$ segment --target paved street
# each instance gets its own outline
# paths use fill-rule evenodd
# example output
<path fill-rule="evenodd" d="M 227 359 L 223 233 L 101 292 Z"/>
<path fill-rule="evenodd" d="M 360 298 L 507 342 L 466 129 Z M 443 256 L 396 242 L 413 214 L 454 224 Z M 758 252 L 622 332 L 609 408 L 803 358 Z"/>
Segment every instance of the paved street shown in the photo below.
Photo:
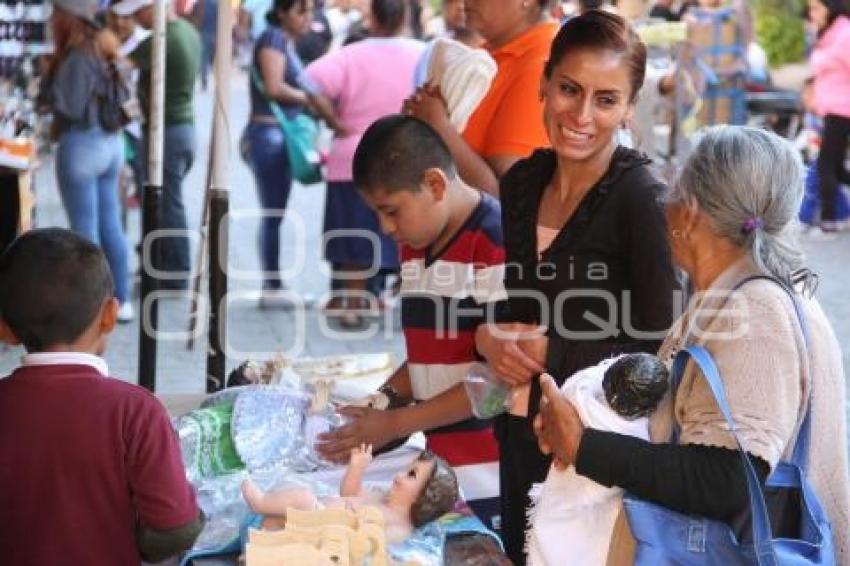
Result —
<path fill-rule="evenodd" d="M 257 207 L 253 178 L 238 156 L 237 141 L 248 115 L 247 80 L 243 74 L 234 77 L 230 138 L 232 145 L 230 169 L 231 191 L 230 255 L 231 267 L 230 289 L 236 291 L 229 315 L 228 340 L 234 353 L 227 367 L 234 367 L 249 351 L 262 360 L 283 349 L 310 356 L 340 353 L 390 351 L 403 358 L 403 345 L 396 312 L 386 323 L 376 323 L 370 332 L 350 333 L 326 324 L 315 308 L 298 312 L 258 309 L 256 298 L 249 296 L 259 290 L 259 282 L 237 278 L 237 272 L 258 269 L 255 241 L 257 220 L 244 215 Z M 288 281 L 293 291 L 320 299 L 328 288 L 327 266 L 321 259 L 321 230 L 325 192 L 322 185 L 307 188 L 296 186 L 290 199 L 289 214 L 284 223 L 282 242 L 282 267 L 291 272 Z M 159 341 L 158 374 L 158 391 L 170 393 L 198 393 L 203 391 L 205 369 L 205 329 L 193 351 L 185 348 L 185 334 L 188 324 L 189 300 L 172 298 L 162 300 L 160 306 L 160 330 L 170 334 Z M 806 242 L 810 265 L 821 275 L 818 295 L 833 324 L 843 349 L 845 369 L 850 366 L 850 234 L 845 233 L 838 240 L 823 242 Z M 211 117 L 212 91 L 198 94 L 197 117 L 199 150 L 196 163 L 184 187 L 190 225 L 197 229 L 201 212 Z M 138 351 L 138 324 L 119 326 L 112 338 L 107 356 L 112 375 L 132 381 L 136 380 Z M 52 161 L 47 160 L 37 177 L 38 225 L 68 225 L 56 191 Z M 0 348 L 0 376 L 16 365 L 20 351 Z M 130 242 L 139 241 L 139 212 L 133 210 L 129 217 Z M 136 258 L 132 257 L 132 272 L 136 271 Z"/>

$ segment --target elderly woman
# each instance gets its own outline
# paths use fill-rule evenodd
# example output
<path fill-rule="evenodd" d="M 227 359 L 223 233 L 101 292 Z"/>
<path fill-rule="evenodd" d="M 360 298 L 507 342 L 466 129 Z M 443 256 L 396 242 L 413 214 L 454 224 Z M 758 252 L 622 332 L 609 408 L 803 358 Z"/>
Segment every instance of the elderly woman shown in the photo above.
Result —
<path fill-rule="evenodd" d="M 850 562 L 848 463 L 845 447 L 845 389 L 840 348 L 822 309 L 809 294 L 811 274 L 802 270 L 802 257 L 793 240 L 794 224 L 802 193 L 802 170 L 798 155 L 778 137 L 760 130 L 729 126 L 707 129 L 685 166 L 666 205 L 669 236 L 676 262 L 687 272 L 697 292 L 682 317 L 673 327 L 659 351 L 663 360 L 670 360 L 682 348 L 696 344 L 707 348 L 718 366 L 743 448 L 749 455 L 762 482 L 780 460 L 790 459 L 808 397 L 811 392 L 811 436 L 808 476 L 832 524 L 837 563 Z M 574 464 L 578 473 L 607 486 L 619 486 L 644 499 L 683 512 L 736 524 L 749 507 L 747 483 L 737 449 L 707 384 L 694 364 L 689 364 L 676 391 L 663 402 L 651 420 L 652 443 L 583 427 L 573 407 L 559 396 L 550 379 L 542 382 L 545 399 L 535 426 L 542 449 L 552 452 L 562 464 Z M 619 522 L 612 540 L 608 563 L 631 563 L 634 549 L 625 521 Z M 805 340 L 790 294 L 795 284 L 809 334 Z M 668 443 L 674 422 L 680 427 L 679 444 Z"/>

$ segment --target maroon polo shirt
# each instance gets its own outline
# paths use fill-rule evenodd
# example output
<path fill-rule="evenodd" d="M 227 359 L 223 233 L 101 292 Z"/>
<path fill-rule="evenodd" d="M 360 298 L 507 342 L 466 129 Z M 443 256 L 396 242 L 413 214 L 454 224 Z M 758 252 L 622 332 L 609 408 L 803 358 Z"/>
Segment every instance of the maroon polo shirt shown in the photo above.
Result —
<path fill-rule="evenodd" d="M 95 368 L 85 365 L 41 365 L 20 367 L 10 377 L 0 380 L 0 561 L 4 564 L 43 566 L 60 565 L 113 566 L 138 564 L 141 560 L 133 539 L 137 524 L 162 531 L 192 522 L 199 515 L 194 493 L 186 479 L 177 438 L 161 402 L 143 388 L 102 376 Z"/>

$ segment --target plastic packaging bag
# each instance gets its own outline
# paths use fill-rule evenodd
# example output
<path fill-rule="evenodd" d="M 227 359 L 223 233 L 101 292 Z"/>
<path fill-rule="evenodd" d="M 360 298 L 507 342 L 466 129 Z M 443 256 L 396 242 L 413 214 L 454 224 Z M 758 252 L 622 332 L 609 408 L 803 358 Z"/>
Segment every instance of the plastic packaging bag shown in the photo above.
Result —
<path fill-rule="evenodd" d="M 215 477 L 243 469 L 244 465 L 236 450 L 230 432 L 233 405 L 226 402 L 193 411 L 174 420 L 174 426 L 177 432 L 187 476 L 191 482 L 196 483 L 203 479 Z"/>
<path fill-rule="evenodd" d="M 250 472 L 270 468 L 288 469 L 297 472 L 307 472 L 335 465 L 320 458 L 314 447 L 316 436 L 340 425 L 343 419 L 329 406 L 312 415 L 307 412 L 313 397 L 306 391 L 283 386 L 246 386 L 234 405 L 231 432 L 236 450 Z"/>
<path fill-rule="evenodd" d="M 401 564 L 414 563 L 423 566 L 443 566 L 443 549 L 445 541 L 445 531 L 436 520 L 419 528 L 407 539 L 400 543 L 389 545 L 387 549 L 389 556 L 393 562 Z"/>
<path fill-rule="evenodd" d="M 477 363 L 471 366 L 464 379 L 464 387 L 472 406 L 472 410 L 475 416 L 480 419 L 487 419 L 492 418 L 504 412 L 509 408 L 511 399 L 511 390 L 508 386 L 493 375 L 489 367 L 483 364 Z"/>

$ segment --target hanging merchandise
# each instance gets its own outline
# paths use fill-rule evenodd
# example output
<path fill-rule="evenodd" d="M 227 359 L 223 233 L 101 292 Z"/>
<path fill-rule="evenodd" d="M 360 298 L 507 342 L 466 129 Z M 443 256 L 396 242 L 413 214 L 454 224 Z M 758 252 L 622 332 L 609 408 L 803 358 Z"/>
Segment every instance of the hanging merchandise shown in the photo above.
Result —
<path fill-rule="evenodd" d="M 32 67 L 28 67 L 27 62 L 32 63 L 33 59 L 50 52 L 47 27 L 51 12 L 51 5 L 45 0 L 3 0 L 0 4 L 0 83 L 10 80 L 15 81 L 26 80 L 32 72 Z M 4 97 L 0 93 L 0 101 Z"/>
<path fill-rule="evenodd" d="M 21 232 L 29 228 L 32 222 L 33 196 L 33 174 L 36 164 L 38 128 L 34 103 L 36 96 L 39 65 L 39 58 L 52 50 L 48 40 L 48 21 L 52 10 L 46 0 L 0 0 L 0 252 Z"/>

